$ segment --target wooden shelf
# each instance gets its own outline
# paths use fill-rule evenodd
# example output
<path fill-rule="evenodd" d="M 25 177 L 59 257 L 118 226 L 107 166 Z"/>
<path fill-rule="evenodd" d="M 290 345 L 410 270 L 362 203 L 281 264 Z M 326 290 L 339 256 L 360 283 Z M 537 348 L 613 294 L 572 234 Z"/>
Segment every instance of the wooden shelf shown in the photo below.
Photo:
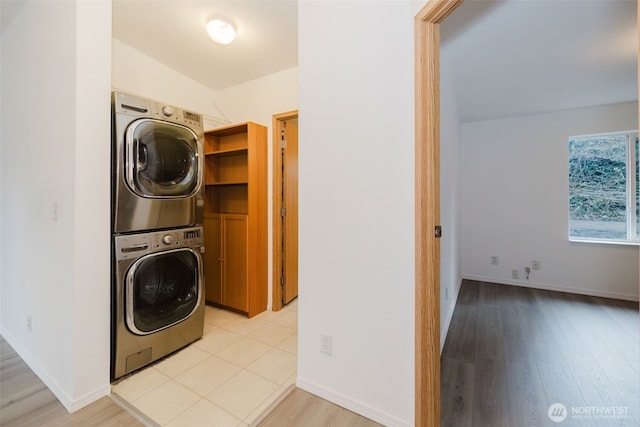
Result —
<path fill-rule="evenodd" d="M 249 145 L 248 138 L 249 123 L 238 125 L 233 125 L 205 132 L 204 145 L 204 153 L 213 153 L 247 149 Z"/>
<path fill-rule="evenodd" d="M 245 313 L 251 317 L 267 309 L 267 264 L 268 260 L 267 237 L 267 127 L 248 122 L 205 132 L 205 175 L 204 240 L 206 251 L 205 268 L 206 300 L 210 303 Z"/>
<path fill-rule="evenodd" d="M 208 156 L 225 156 L 230 155 L 245 154 L 249 151 L 248 150 L 247 148 L 239 148 L 235 149 L 231 149 L 214 151 L 206 152 L 205 155 Z"/>
<path fill-rule="evenodd" d="M 248 155 L 246 150 L 235 151 L 233 152 L 226 152 L 224 156 L 214 155 L 209 155 L 205 156 L 205 184 L 210 185 L 230 183 L 248 183 L 249 175 Z"/>
<path fill-rule="evenodd" d="M 248 185 L 248 181 L 227 181 L 225 182 L 217 182 L 207 183 L 204 185 L 209 186 L 218 186 L 237 185 Z"/>

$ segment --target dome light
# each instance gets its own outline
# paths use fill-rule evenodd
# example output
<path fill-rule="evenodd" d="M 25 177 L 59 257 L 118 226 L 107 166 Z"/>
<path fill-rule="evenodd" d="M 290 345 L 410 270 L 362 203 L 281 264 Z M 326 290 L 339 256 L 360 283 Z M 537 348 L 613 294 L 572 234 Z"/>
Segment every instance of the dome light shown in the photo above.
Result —
<path fill-rule="evenodd" d="M 206 25 L 206 29 L 209 36 L 214 42 L 225 45 L 229 44 L 233 42 L 236 36 L 236 30 L 233 24 L 226 18 L 220 17 L 216 17 L 209 20 Z"/>

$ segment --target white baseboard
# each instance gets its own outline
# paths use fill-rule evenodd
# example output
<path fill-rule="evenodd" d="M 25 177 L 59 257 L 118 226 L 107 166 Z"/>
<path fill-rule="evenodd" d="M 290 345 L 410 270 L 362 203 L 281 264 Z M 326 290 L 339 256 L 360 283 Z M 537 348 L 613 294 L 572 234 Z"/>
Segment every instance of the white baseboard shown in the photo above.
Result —
<path fill-rule="evenodd" d="M 400 419 L 380 411 L 365 404 L 319 385 L 303 378 L 299 377 L 297 379 L 296 386 L 315 395 L 342 407 L 388 427 L 411 427 L 414 423 Z"/>
<path fill-rule="evenodd" d="M 441 324 L 440 343 L 440 355 L 442 353 L 451 322 L 454 312 L 461 287 L 463 278 L 461 277 L 458 284 L 452 299 L 449 300 L 449 304 L 448 311 L 443 324 Z"/>
<path fill-rule="evenodd" d="M 109 395 L 111 391 L 111 385 L 108 383 L 99 387 L 90 392 L 86 393 L 82 396 L 70 402 L 70 406 L 65 406 L 70 412 L 74 412 L 81 409 L 90 404 L 105 396 Z"/>
<path fill-rule="evenodd" d="M 72 413 L 92 403 L 102 397 L 110 394 L 110 384 L 106 384 L 76 399 L 71 398 L 64 390 L 55 379 L 12 334 L 8 333 L 4 328 L 0 328 L 0 333 L 22 359 L 56 397 L 68 412 Z"/>
<path fill-rule="evenodd" d="M 463 279 L 486 282 L 500 284 L 547 290 L 563 292 L 584 295 L 639 302 L 639 297 L 635 295 L 624 294 L 613 292 L 568 287 L 556 285 L 541 283 L 530 281 L 511 280 L 509 279 L 488 277 L 475 275 L 469 275 L 463 274 Z"/>

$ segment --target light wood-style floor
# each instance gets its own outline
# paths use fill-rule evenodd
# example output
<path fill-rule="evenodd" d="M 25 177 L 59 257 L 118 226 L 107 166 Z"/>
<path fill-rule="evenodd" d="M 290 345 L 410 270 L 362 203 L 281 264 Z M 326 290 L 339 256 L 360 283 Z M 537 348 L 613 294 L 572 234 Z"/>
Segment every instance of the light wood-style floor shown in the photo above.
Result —
<path fill-rule="evenodd" d="M 640 426 L 640 348 L 638 303 L 487 283 L 466 281 L 462 285 L 442 356 L 441 425 L 461 427 L 540 426 Z M 561 402 L 567 409 L 567 418 L 559 424 L 552 422 L 548 414 L 549 406 Z M 601 413 L 615 408 L 626 413 L 616 419 Z M 600 411 L 600 415 L 591 415 L 584 412 Z"/>
<path fill-rule="evenodd" d="M 549 405 L 561 402 L 567 408 L 568 416 L 561 426 L 640 426 L 640 322 L 637 303 L 486 283 L 465 281 L 462 286 L 442 356 L 442 426 L 468 427 L 556 426 L 548 416 Z M 141 426 L 138 421 L 106 397 L 73 414 L 69 414 L 53 395 L 0 336 L 0 426 Z M 258 427 L 287 426 L 322 427 L 326 426 L 373 427 L 378 424 L 299 389 L 295 389 L 259 423 Z M 606 410 L 614 407 L 625 412 L 617 418 L 584 414 L 585 410 Z M 583 412 L 581 418 L 572 413 L 573 408 Z"/>
<path fill-rule="evenodd" d="M 295 388 L 256 426 L 261 427 L 324 427 L 328 426 L 339 427 L 380 427 L 381 425 L 341 407 L 313 395 L 301 389 Z"/>
<path fill-rule="evenodd" d="M 4 338 L 0 337 L 0 425 L 8 427 L 13 426 L 75 426 L 79 427 L 92 426 L 142 426 L 142 424 L 116 404 L 108 397 L 104 397 L 90 405 L 72 414 L 68 413 L 64 407 L 44 384 L 22 360 Z"/>

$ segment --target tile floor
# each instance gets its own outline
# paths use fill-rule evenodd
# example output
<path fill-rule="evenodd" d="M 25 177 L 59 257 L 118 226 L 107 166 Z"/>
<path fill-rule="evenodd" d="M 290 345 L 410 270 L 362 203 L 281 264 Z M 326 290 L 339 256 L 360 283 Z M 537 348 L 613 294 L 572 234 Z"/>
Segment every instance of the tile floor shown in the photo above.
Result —
<path fill-rule="evenodd" d="M 204 334 L 203 338 L 171 356 L 125 379 L 112 387 L 113 392 L 161 426 L 185 426 L 196 427 L 200 426 L 233 427 L 250 425 L 289 385 L 295 384 L 297 368 L 297 299 L 278 312 L 267 311 L 249 320 L 244 316 L 216 308 L 206 306 Z"/>

